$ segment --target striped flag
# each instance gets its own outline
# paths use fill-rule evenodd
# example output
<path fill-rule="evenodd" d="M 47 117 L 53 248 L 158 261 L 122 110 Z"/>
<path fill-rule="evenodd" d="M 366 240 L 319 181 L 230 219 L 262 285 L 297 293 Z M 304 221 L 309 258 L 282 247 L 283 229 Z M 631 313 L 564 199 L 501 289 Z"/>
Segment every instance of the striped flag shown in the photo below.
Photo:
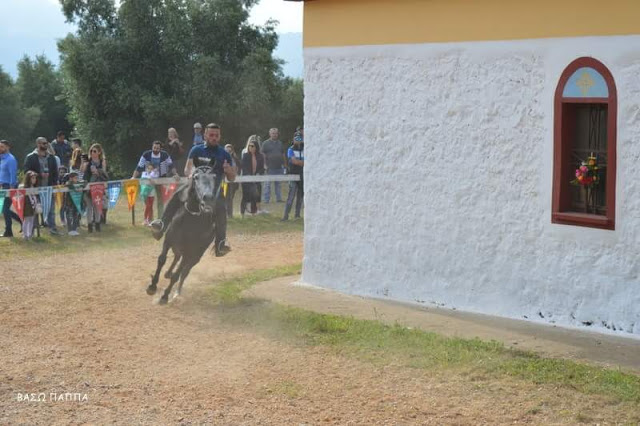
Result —
<path fill-rule="evenodd" d="M 45 187 L 40 187 L 39 190 L 40 203 L 42 207 L 42 215 L 45 219 L 47 217 L 52 207 L 53 192 L 53 188 L 49 186 Z"/>

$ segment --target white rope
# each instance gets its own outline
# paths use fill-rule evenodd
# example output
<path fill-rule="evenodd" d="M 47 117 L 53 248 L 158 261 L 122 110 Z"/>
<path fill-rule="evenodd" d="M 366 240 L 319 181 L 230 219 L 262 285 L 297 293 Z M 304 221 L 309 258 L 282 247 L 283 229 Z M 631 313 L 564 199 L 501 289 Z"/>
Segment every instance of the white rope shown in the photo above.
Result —
<path fill-rule="evenodd" d="M 140 185 L 164 185 L 188 183 L 189 179 L 185 177 L 178 178 L 134 179 L 127 179 L 88 183 L 82 188 L 83 192 L 89 190 L 91 185 L 100 185 L 107 186 L 113 183 L 122 183 L 133 180 L 138 180 Z M 234 182 L 239 183 L 264 182 L 279 182 L 300 181 L 299 175 L 256 175 L 254 176 L 237 176 Z M 39 194 L 40 189 L 45 187 L 38 187 L 36 188 L 18 188 L 25 191 L 25 195 Z M 60 188 L 53 187 L 52 193 L 62 193 L 69 192 L 68 187 Z M 12 189 L 5 189 L 7 197 Z M 226 178 L 225 182 L 230 183 Z"/>

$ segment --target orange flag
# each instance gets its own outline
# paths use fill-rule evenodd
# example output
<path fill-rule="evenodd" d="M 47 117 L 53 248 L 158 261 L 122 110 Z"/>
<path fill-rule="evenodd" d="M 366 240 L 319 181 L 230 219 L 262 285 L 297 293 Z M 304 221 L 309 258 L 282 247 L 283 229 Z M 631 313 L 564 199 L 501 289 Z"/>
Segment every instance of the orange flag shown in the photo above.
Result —
<path fill-rule="evenodd" d="M 131 210 L 135 204 L 139 188 L 139 181 L 135 179 L 131 179 L 123 182 L 123 187 L 127 196 L 128 200 L 129 210 Z"/>

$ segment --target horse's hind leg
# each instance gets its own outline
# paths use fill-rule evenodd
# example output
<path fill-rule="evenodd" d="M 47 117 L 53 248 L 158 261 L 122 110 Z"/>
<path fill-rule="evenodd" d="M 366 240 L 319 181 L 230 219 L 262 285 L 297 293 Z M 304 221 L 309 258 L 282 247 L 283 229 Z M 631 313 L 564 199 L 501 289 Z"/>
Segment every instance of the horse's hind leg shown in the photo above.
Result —
<path fill-rule="evenodd" d="M 176 296 L 180 296 L 182 288 L 185 280 L 193 266 L 195 266 L 194 264 L 190 264 L 190 265 L 183 267 L 181 272 L 180 275 L 180 279 L 178 287 L 176 291 Z"/>
<path fill-rule="evenodd" d="M 157 268 L 151 282 L 147 288 L 146 291 L 148 295 L 154 295 L 157 290 L 157 285 L 159 278 L 160 273 L 162 268 L 166 262 L 168 250 L 169 250 L 169 245 L 166 238 L 165 239 L 163 245 L 162 251 L 158 258 L 157 263 Z"/>
<path fill-rule="evenodd" d="M 177 264 L 180 259 L 181 259 L 181 255 L 179 255 L 174 252 L 174 257 L 172 262 L 169 268 L 165 274 L 164 277 L 168 279 L 170 279 L 171 278 L 173 274 L 173 270 Z"/>

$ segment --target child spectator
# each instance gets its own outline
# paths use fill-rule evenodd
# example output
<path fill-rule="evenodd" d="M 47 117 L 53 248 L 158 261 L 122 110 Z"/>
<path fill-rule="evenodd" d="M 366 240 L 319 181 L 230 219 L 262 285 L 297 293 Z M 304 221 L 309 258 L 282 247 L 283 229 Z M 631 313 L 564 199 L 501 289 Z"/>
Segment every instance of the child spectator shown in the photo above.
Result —
<path fill-rule="evenodd" d="M 76 191 L 81 190 L 82 186 L 78 181 L 78 172 L 70 172 L 65 177 L 66 185 L 69 190 L 65 195 L 63 204 L 65 213 L 68 235 L 73 236 L 79 236 L 78 230 L 81 213 L 73 201 L 72 196 L 72 191 Z"/>
<path fill-rule="evenodd" d="M 37 214 L 38 215 L 43 213 L 38 194 L 27 194 L 25 197 L 24 207 L 23 236 L 25 240 L 30 240 L 33 236 L 33 231 Z M 31 188 L 36 188 L 38 185 L 38 174 L 33 171 L 27 171 L 25 175 L 23 187 L 26 189 Z"/>
<path fill-rule="evenodd" d="M 65 185 L 66 183 L 66 176 L 68 172 L 68 168 L 62 165 L 58 169 L 58 182 L 55 183 L 58 185 Z M 59 211 L 60 219 L 63 224 L 65 223 L 65 214 L 64 205 L 61 205 L 57 207 L 59 207 Z M 52 205 L 52 208 L 55 208 L 55 205 Z M 53 197 L 53 200 L 55 200 L 55 197 Z"/>
<path fill-rule="evenodd" d="M 143 197 L 145 202 L 144 215 L 144 224 L 149 226 L 153 219 L 153 204 L 155 196 L 154 186 L 149 183 L 145 183 L 141 185 L 141 194 Z M 159 169 L 154 168 L 153 164 L 147 164 L 145 171 L 142 172 L 141 177 L 143 179 L 155 179 L 159 178 Z"/>

